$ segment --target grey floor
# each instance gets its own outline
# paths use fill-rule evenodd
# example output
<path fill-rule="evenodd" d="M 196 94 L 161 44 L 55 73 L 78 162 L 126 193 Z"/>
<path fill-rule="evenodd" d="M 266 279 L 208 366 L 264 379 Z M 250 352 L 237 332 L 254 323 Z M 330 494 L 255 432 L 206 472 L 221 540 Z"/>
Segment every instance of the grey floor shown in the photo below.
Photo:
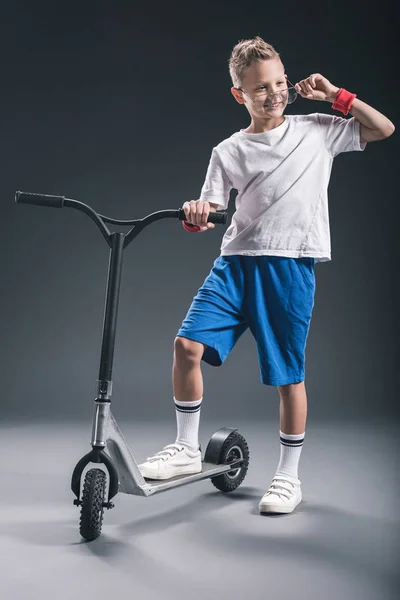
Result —
<path fill-rule="evenodd" d="M 90 544 L 83 541 L 78 532 L 79 509 L 73 506 L 70 479 L 73 468 L 80 457 L 90 450 L 90 423 L 2 424 L 0 431 L 1 472 L 0 551 L 1 565 L 0 594 L 3 599 L 21 600 L 123 597 L 153 599 L 266 599 L 381 600 L 399 598 L 399 524 L 398 439 L 396 426 L 343 424 L 308 424 L 299 473 L 302 483 L 303 501 L 291 515 L 260 516 L 257 506 L 275 471 L 279 455 L 276 426 L 251 423 L 209 423 L 201 421 L 200 440 L 204 450 L 208 440 L 220 426 L 235 426 L 247 440 L 251 454 L 249 471 L 242 485 L 233 494 L 222 494 L 207 479 L 147 498 L 117 494 L 114 509 L 105 512 L 102 536 Z M 141 461 L 175 439 L 171 427 L 146 423 L 119 423 L 137 461 Z"/>

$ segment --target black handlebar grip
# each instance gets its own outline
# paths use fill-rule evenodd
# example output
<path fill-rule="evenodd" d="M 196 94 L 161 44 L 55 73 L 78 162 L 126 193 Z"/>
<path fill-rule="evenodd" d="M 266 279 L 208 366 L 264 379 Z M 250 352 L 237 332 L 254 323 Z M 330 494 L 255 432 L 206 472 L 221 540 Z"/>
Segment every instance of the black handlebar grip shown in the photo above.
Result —
<path fill-rule="evenodd" d="M 228 216 L 228 212 L 210 212 L 208 218 L 208 222 L 210 222 L 216 224 L 226 224 Z M 179 218 L 179 220 L 183 220 L 182 221 L 186 220 L 186 216 L 185 212 L 183 208 L 180 209 Z"/>
<path fill-rule="evenodd" d="M 33 193 L 29 193 L 17 191 L 15 195 L 15 203 L 24 203 L 42 206 L 61 208 L 64 206 L 65 196 L 58 196 L 41 194 Z"/>

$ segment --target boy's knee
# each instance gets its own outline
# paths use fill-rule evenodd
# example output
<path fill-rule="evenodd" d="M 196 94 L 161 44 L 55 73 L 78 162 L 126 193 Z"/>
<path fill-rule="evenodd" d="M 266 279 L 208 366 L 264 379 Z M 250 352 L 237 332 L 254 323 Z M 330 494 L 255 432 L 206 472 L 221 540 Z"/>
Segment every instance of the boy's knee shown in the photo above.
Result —
<path fill-rule="evenodd" d="M 176 336 L 174 343 L 174 352 L 177 358 L 192 362 L 200 362 L 204 352 L 207 347 L 206 345 L 184 337 Z"/>

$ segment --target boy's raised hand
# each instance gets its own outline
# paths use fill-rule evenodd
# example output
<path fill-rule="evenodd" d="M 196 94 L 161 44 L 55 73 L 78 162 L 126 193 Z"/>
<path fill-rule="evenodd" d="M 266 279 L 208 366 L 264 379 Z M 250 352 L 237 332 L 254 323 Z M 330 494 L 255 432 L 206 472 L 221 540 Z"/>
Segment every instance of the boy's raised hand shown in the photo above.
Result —
<path fill-rule="evenodd" d="M 319 73 L 314 73 L 307 78 L 302 80 L 298 83 L 295 84 L 295 90 L 304 98 L 325 101 L 333 101 L 339 89 L 339 88 L 331 84 L 329 80 Z"/>
<path fill-rule="evenodd" d="M 215 223 L 206 223 L 210 212 L 212 212 L 209 202 L 205 201 L 195 200 L 191 200 L 193 201 L 188 201 L 183 204 L 183 207 L 186 217 L 185 221 L 190 224 L 200 227 L 199 232 L 207 231 L 208 229 L 215 228 Z"/>

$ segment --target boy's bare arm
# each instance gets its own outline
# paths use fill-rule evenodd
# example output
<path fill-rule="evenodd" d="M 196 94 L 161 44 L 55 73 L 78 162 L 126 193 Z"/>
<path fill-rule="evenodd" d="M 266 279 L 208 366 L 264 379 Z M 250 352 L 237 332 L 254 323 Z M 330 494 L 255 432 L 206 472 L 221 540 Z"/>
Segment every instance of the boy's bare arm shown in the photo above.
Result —
<path fill-rule="evenodd" d="M 360 139 L 361 143 L 381 140 L 387 138 L 394 132 L 395 128 L 394 124 L 384 115 L 369 105 L 357 98 L 355 98 L 349 111 L 356 120 L 360 122 Z M 296 84 L 295 87 L 302 97 L 308 99 L 327 101 L 331 103 L 335 101 L 340 88 L 332 85 L 328 79 L 318 73 L 315 73 Z"/>
<path fill-rule="evenodd" d="M 395 128 L 394 124 L 385 116 L 371 106 L 357 98 L 355 98 L 349 112 L 356 120 L 360 122 L 360 143 L 367 142 L 378 141 L 387 138 L 394 132 Z M 331 101 L 335 102 L 336 94 Z"/>

